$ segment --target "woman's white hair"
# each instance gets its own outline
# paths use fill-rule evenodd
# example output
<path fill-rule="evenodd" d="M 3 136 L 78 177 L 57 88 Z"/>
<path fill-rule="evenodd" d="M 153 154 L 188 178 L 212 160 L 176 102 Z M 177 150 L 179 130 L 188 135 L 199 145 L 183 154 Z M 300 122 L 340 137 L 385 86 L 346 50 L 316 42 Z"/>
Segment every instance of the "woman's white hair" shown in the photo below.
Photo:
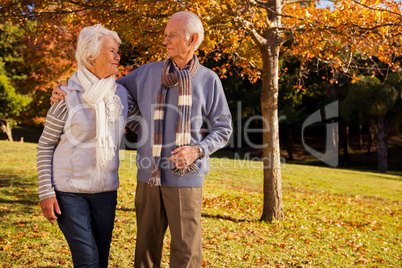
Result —
<path fill-rule="evenodd" d="M 193 33 L 198 33 L 199 37 L 197 42 L 195 45 L 194 50 L 197 50 L 204 38 L 204 31 L 202 23 L 199 17 L 195 14 L 189 11 L 180 11 L 178 12 L 173 14 L 170 18 L 170 20 L 174 18 L 177 18 L 184 19 L 183 24 L 183 26 L 186 32 L 187 36 L 187 41 Z"/>
<path fill-rule="evenodd" d="M 110 30 L 99 24 L 94 25 L 86 27 L 82 29 L 78 37 L 77 47 L 75 55 L 76 61 L 77 59 L 78 68 L 80 68 L 92 65 L 89 59 L 94 60 L 98 57 L 103 43 L 106 39 L 113 38 L 119 46 L 121 44 L 121 40 L 116 32 Z"/>

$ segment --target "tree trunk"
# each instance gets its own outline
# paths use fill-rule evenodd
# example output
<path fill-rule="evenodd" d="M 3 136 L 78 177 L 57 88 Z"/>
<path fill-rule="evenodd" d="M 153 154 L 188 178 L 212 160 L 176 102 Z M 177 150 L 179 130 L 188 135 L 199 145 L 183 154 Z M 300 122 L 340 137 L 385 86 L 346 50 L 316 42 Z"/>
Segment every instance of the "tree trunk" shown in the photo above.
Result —
<path fill-rule="evenodd" d="M 4 120 L 4 123 L 2 120 L 0 124 L 1 130 L 5 133 L 6 133 L 7 136 L 9 141 L 13 142 L 12 131 L 11 127 L 8 120 Z"/>
<path fill-rule="evenodd" d="M 282 220 L 284 219 L 282 196 L 281 178 L 280 155 L 279 133 L 278 114 L 278 62 L 280 46 L 277 34 L 273 31 L 266 33 L 267 43 L 267 47 L 262 48 L 263 68 L 263 82 L 261 96 L 261 106 L 263 121 L 263 144 L 264 184 L 263 191 L 264 195 L 263 210 L 261 220 L 265 221 Z"/>
<path fill-rule="evenodd" d="M 379 116 L 378 121 L 378 139 L 377 143 L 378 163 L 378 171 L 383 173 L 387 172 L 388 169 L 387 164 L 387 138 L 385 122 L 384 116 Z"/>
<path fill-rule="evenodd" d="M 280 47 L 285 40 L 282 36 L 281 32 L 281 17 L 277 14 L 281 14 L 281 9 L 282 5 L 281 0 L 273 0 L 266 3 L 273 12 L 268 12 L 268 19 L 270 22 L 270 28 L 264 31 L 262 36 L 256 29 L 251 27 L 249 33 L 258 46 L 261 52 L 263 64 L 262 85 L 261 98 L 260 96 L 261 105 L 263 133 L 263 172 L 264 176 L 263 195 L 263 210 L 261 220 L 263 221 L 284 220 L 282 196 L 280 156 L 278 109 L 278 63 Z M 246 23 L 247 28 L 251 25 Z"/>
<path fill-rule="evenodd" d="M 342 136 L 343 142 L 342 140 L 343 146 L 343 161 L 345 165 L 348 165 L 350 160 L 349 157 L 349 127 L 348 122 L 344 121 L 342 123 Z"/>
<path fill-rule="evenodd" d="M 289 158 L 290 161 L 294 160 L 293 155 L 293 150 L 294 146 L 293 141 L 292 127 L 289 125 L 287 128 L 287 139 L 286 148 Z"/>
<path fill-rule="evenodd" d="M 375 128 L 373 119 L 370 118 L 369 123 L 369 129 L 368 144 L 367 153 L 371 153 L 371 149 L 373 142 L 374 138 L 374 134 Z"/>
<path fill-rule="evenodd" d="M 363 140 L 362 135 L 363 137 L 362 124 L 360 119 L 359 124 L 359 141 L 358 148 L 360 151 L 363 147 Z"/>

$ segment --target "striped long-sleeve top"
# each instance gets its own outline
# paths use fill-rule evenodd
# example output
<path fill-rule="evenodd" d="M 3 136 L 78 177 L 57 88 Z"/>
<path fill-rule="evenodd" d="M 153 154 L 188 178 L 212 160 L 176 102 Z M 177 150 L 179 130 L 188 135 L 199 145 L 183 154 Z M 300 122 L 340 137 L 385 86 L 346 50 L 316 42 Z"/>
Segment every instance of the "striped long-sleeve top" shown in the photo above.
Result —
<path fill-rule="evenodd" d="M 61 135 L 63 135 L 68 117 L 69 109 L 66 101 L 63 100 L 58 103 L 52 105 L 47 114 L 44 130 L 39 140 L 39 143 L 37 149 L 37 168 L 39 185 L 38 186 L 39 198 L 41 201 L 56 196 L 53 175 L 52 176 L 54 155 L 56 149 L 59 144 Z M 138 107 L 130 94 L 127 94 L 128 110 L 128 118 L 130 119 L 127 125 L 132 131 L 137 132 L 138 128 L 138 123 L 140 115 Z M 67 161 L 71 157 L 67 155 L 63 161 Z M 118 137 L 119 142 L 121 137 Z"/>
<path fill-rule="evenodd" d="M 58 143 L 60 136 L 62 132 L 68 116 L 68 109 L 65 101 L 63 100 L 58 103 L 52 105 L 48 111 L 46 118 L 45 126 L 41 136 L 39 142 L 37 149 L 37 168 L 39 185 L 38 186 L 39 197 L 41 201 L 48 198 L 55 197 L 55 193 L 54 188 L 52 184 L 52 164 L 53 154 L 56 147 Z"/>

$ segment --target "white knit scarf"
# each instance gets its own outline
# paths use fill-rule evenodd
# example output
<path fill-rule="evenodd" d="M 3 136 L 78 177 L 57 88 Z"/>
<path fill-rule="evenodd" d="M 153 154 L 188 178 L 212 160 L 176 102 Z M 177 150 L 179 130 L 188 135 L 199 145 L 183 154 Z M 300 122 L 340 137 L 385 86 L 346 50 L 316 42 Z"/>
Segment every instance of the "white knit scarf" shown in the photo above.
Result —
<path fill-rule="evenodd" d="M 96 115 L 96 161 L 97 167 L 103 168 L 108 161 L 112 160 L 115 155 L 116 145 L 115 147 L 113 133 L 111 130 L 111 124 L 119 120 L 122 113 L 123 107 L 120 98 L 115 94 L 117 86 L 114 74 L 106 78 L 100 80 L 86 68 L 79 68 L 77 71 L 77 76 L 80 83 L 84 90 L 82 97 L 89 105 L 95 109 Z"/>

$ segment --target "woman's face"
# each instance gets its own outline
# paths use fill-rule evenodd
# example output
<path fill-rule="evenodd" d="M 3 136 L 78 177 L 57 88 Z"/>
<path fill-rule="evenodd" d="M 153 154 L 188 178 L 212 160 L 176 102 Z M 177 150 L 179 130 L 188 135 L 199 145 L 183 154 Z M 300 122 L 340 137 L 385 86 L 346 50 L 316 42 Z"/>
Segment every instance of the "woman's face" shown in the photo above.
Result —
<path fill-rule="evenodd" d="M 117 74 L 119 70 L 118 68 L 118 64 L 120 60 L 120 57 L 118 53 L 119 49 L 117 42 L 112 38 L 108 38 L 110 39 L 105 39 L 103 43 L 98 57 L 94 60 L 92 60 L 92 65 L 88 68 L 98 79 L 102 79 L 111 76 L 109 75 Z M 91 63 L 91 58 L 90 61 Z"/>

